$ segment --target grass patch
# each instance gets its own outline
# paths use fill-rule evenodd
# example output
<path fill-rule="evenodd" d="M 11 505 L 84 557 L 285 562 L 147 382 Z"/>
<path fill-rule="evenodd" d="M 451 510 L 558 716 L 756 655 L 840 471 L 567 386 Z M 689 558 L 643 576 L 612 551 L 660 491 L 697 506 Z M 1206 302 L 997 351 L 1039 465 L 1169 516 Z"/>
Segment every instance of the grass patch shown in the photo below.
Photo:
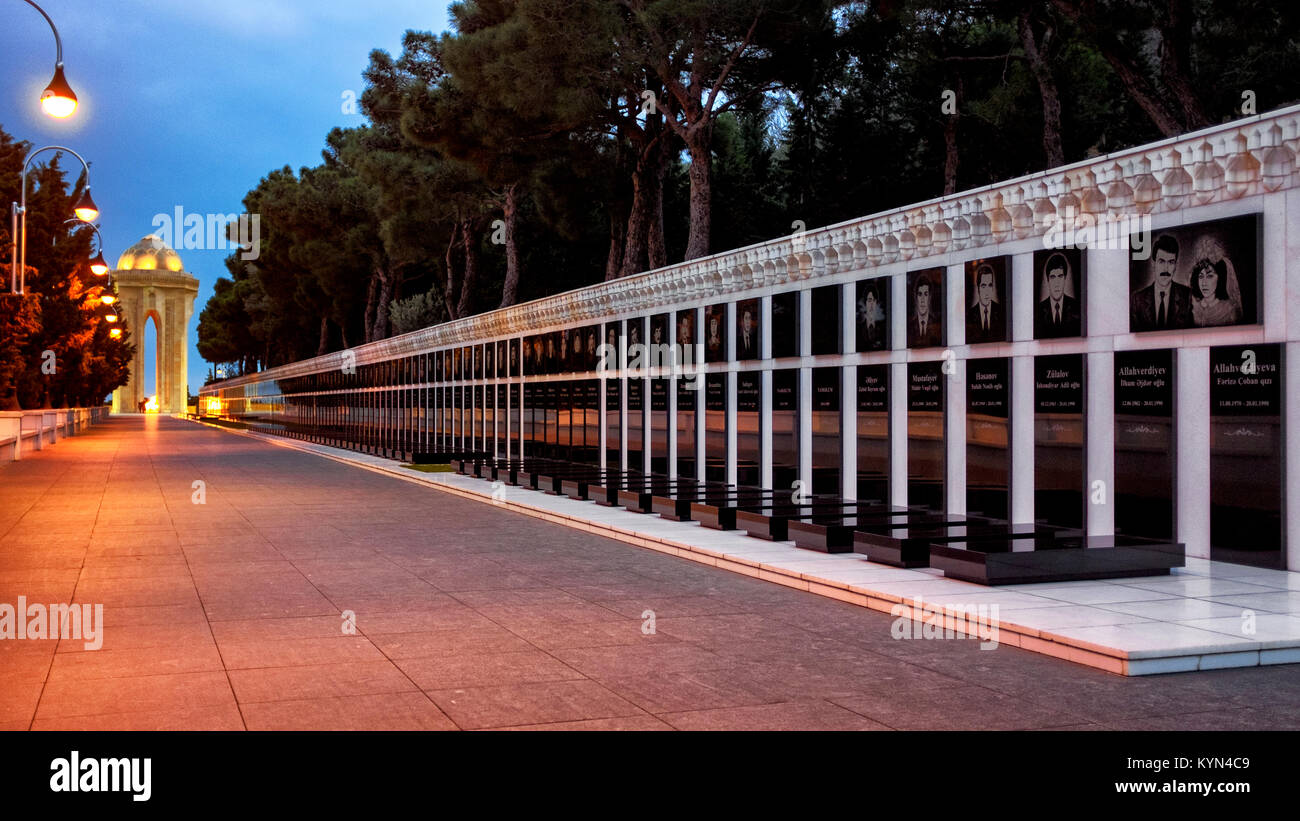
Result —
<path fill-rule="evenodd" d="M 453 472 L 453 467 L 449 464 L 401 464 L 402 467 L 423 472 L 430 473 Z"/>

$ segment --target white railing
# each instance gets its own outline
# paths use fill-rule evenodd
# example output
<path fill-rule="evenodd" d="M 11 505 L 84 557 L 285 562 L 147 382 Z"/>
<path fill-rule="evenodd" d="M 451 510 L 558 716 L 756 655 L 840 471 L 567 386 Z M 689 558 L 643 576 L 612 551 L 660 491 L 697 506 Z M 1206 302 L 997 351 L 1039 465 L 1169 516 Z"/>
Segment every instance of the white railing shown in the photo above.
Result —
<path fill-rule="evenodd" d="M 1092 221 L 1162 213 L 1296 187 L 1300 182 L 1300 106 L 1293 106 L 1000 183 L 887 211 L 519 304 L 218 383 L 213 389 L 370 363 L 457 344 L 484 341 L 576 321 L 629 316 L 662 305 L 822 277 L 845 271 L 868 271 L 877 266 L 1039 235 L 1069 219 Z"/>
<path fill-rule="evenodd" d="M 60 438 L 75 435 L 90 425 L 105 420 L 109 412 L 108 405 L 88 408 L 44 409 L 21 411 L 0 411 L 0 464 L 21 459 L 24 452 L 38 451 L 49 445 L 57 443 Z"/>

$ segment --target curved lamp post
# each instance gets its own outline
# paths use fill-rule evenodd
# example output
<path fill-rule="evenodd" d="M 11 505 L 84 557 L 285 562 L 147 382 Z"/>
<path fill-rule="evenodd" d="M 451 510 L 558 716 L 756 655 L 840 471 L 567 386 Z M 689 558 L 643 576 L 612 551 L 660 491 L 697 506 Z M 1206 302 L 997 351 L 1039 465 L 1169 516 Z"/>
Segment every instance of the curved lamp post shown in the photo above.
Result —
<path fill-rule="evenodd" d="M 68 84 L 64 75 L 61 37 L 50 16 L 32 0 L 24 1 L 37 10 L 50 26 L 56 40 L 56 61 L 55 72 L 51 81 L 42 94 L 40 102 L 42 110 L 50 117 L 61 119 L 69 118 L 76 110 L 78 103 L 77 97 Z"/>
<path fill-rule="evenodd" d="M 96 276 L 104 276 L 108 270 L 108 263 L 104 258 L 102 253 L 104 245 L 103 239 L 97 227 L 88 221 L 84 221 L 78 218 L 73 218 L 64 221 L 63 225 L 70 222 L 76 223 L 80 226 L 90 227 L 98 240 L 99 246 L 99 252 L 89 260 L 89 266 L 92 273 Z"/>
<path fill-rule="evenodd" d="M 76 157 L 82 164 L 87 176 L 87 186 L 73 209 L 77 219 L 90 224 L 100 214 L 90 195 L 88 163 L 76 152 L 63 146 L 46 146 L 32 151 L 28 155 L 23 167 L 20 179 L 21 203 L 12 203 L 12 235 L 13 243 L 11 285 L 11 293 L 25 293 L 26 208 L 26 178 L 32 161 L 38 153 L 51 150 L 65 151 Z"/>

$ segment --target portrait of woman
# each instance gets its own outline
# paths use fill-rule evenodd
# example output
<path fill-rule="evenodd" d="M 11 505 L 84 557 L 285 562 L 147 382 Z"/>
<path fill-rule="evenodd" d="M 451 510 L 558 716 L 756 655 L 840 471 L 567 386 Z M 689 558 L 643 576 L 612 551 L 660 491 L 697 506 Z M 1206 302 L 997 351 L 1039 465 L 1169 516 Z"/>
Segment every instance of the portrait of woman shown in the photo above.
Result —
<path fill-rule="evenodd" d="M 1210 238 L 1205 238 L 1197 246 L 1190 281 L 1192 293 L 1192 318 L 1194 327 L 1214 327 L 1240 323 L 1242 313 L 1241 296 L 1235 272 L 1220 243 Z"/>

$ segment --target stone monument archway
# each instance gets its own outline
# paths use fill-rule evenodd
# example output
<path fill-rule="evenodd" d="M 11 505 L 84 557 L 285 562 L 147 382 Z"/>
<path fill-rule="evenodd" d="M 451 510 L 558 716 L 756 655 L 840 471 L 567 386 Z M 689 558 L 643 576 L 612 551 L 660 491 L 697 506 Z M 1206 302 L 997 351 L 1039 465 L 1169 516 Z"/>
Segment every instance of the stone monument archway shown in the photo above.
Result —
<path fill-rule="evenodd" d="M 144 379 L 146 321 L 153 319 L 156 331 L 156 394 L 159 413 L 185 413 L 187 403 L 188 327 L 199 285 L 197 278 L 184 271 L 180 256 L 157 236 L 149 235 L 122 253 L 116 270 L 111 272 L 118 296 L 118 313 L 128 324 L 136 349 L 127 383 L 113 392 L 112 409 L 114 413 L 137 413 L 140 401 L 146 398 Z"/>

